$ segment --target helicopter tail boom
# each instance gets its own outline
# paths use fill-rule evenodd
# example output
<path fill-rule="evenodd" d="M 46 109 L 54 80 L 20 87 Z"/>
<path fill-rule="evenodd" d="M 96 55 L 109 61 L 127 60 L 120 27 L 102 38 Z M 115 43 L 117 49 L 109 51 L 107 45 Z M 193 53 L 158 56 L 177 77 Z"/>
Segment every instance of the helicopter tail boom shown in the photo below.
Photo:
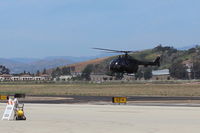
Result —
<path fill-rule="evenodd" d="M 159 66 L 160 66 L 160 57 L 157 57 L 154 62 L 154 65 Z"/>
<path fill-rule="evenodd" d="M 158 57 L 154 60 L 156 61 L 150 62 L 140 62 L 140 65 L 144 65 L 145 67 L 150 66 L 158 66 L 159 68 L 160 64 L 160 57 Z"/>

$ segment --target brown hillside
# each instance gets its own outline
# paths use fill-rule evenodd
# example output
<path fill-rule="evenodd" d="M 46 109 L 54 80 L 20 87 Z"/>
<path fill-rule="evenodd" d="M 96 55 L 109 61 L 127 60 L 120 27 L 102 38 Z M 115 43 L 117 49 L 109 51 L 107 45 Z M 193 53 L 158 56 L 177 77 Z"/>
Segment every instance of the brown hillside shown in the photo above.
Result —
<path fill-rule="evenodd" d="M 108 59 L 108 57 L 103 57 L 105 58 L 98 58 L 96 59 L 83 62 L 72 64 L 65 66 L 60 67 L 60 68 L 67 67 L 72 67 L 72 69 L 73 67 L 72 72 L 76 72 L 77 73 L 82 72 L 85 67 L 90 64 L 98 64 L 105 60 L 106 59 Z M 48 73 L 51 73 L 52 71 L 52 69 L 48 70 Z"/>
<path fill-rule="evenodd" d="M 82 72 L 85 67 L 90 64 L 98 64 L 102 62 L 103 61 L 109 57 L 104 57 L 106 58 L 100 58 L 92 60 L 91 60 L 84 62 L 78 63 L 69 65 L 66 67 L 75 67 L 75 70 L 72 72 Z"/>

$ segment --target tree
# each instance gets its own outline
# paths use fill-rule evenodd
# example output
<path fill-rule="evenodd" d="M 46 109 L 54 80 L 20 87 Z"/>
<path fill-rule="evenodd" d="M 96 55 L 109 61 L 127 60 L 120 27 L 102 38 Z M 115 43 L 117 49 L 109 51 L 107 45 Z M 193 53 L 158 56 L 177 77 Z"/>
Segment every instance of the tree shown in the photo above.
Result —
<path fill-rule="evenodd" d="M 150 67 L 140 67 L 135 75 L 135 79 L 137 80 L 138 78 L 140 80 L 141 78 L 145 78 L 143 79 L 148 80 L 152 78 L 152 68 Z"/>
<path fill-rule="evenodd" d="M 159 45 L 153 49 L 154 51 L 159 52 L 167 52 L 170 56 L 172 53 L 176 53 L 178 50 L 172 47 L 166 46 L 165 47 L 160 44 L 161 45 Z"/>
<path fill-rule="evenodd" d="M 135 75 L 135 79 L 137 80 L 138 78 L 140 80 L 143 76 L 143 72 L 141 68 L 140 67 Z"/>
<path fill-rule="evenodd" d="M 120 72 L 116 73 L 115 74 L 115 78 L 116 80 L 120 80 L 124 77 L 123 73 L 118 73 Z"/>
<path fill-rule="evenodd" d="M 183 65 L 181 61 L 177 61 L 179 62 L 172 63 L 171 67 L 169 69 L 170 76 L 174 78 L 181 79 L 188 79 L 188 75 L 187 68 L 184 64 Z"/>
<path fill-rule="evenodd" d="M 36 76 L 40 76 L 40 71 L 38 70 L 37 69 Z"/>
<path fill-rule="evenodd" d="M 51 76 L 54 78 L 58 78 L 62 73 L 61 69 L 58 67 L 54 70 L 53 69 Z"/>
<path fill-rule="evenodd" d="M 200 61 L 195 61 L 194 60 L 193 65 L 191 69 L 191 78 L 194 79 L 200 79 Z"/>
<path fill-rule="evenodd" d="M 62 70 L 62 74 L 65 75 L 71 75 L 71 72 L 70 67 L 63 67 Z"/>
<path fill-rule="evenodd" d="M 9 74 L 10 72 L 10 70 L 4 66 L 2 65 L 0 65 L 0 74 Z"/>
<path fill-rule="evenodd" d="M 88 64 L 90 65 L 87 65 L 83 71 L 82 70 L 82 74 L 81 77 L 86 80 L 91 80 L 90 75 L 92 73 L 94 65 L 93 67 L 93 64 Z"/>
<path fill-rule="evenodd" d="M 147 80 L 151 79 L 152 77 L 152 68 L 148 67 L 146 68 L 144 68 L 144 79 Z"/>
<path fill-rule="evenodd" d="M 45 67 L 42 73 L 43 74 L 47 74 L 46 68 Z"/>
<path fill-rule="evenodd" d="M 24 70 L 23 74 L 27 74 L 26 70 Z"/>

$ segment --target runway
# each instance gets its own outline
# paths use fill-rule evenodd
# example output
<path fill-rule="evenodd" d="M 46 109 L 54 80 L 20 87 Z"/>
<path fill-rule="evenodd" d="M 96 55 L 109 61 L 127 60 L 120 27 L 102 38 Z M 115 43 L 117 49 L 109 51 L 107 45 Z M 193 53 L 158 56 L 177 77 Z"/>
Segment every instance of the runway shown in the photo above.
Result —
<path fill-rule="evenodd" d="M 26 103 L 31 103 L 54 104 L 73 104 L 77 103 L 81 104 L 86 103 L 93 103 L 97 104 L 102 103 L 107 104 L 111 104 L 112 98 L 111 96 L 70 96 L 33 96 L 28 95 L 25 99 L 19 99 L 21 102 Z M 166 105 L 172 104 L 171 105 L 175 104 L 177 106 L 183 104 L 187 105 L 188 106 L 199 106 L 200 108 L 200 97 L 178 97 L 152 96 L 127 96 L 128 105 L 129 104 L 137 104 L 135 105 L 143 104 L 147 105 L 150 103 L 155 103 L 155 105 L 162 105 L 163 103 L 164 107 Z M 7 102 L 5 101 L 0 101 L 1 102 Z M 157 104 L 160 103 L 162 104 Z"/>
<path fill-rule="evenodd" d="M 28 96 L 24 99 L 18 99 L 20 102 L 25 103 L 44 104 L 86 104 L 105 105 L 112 105 L 112 97 L 110 96 Z M 147 106 L 163 106 L 188 107 L 200 107 L 200 97 L 160 97 L 156 96 L 152 97 L 146 96 L 128 96 L 127 99 L 127 105 Z M 7 101 L 0 101 L 1 103 L 5 103 Z"/>
<path fill-rule="evenodd" d="M 130 133 L 189 133 L 187 132 L 196 133 L 200 132 L 199 124 L 200 126 L 200 107 L 183 107 L 161 106 L 143 106 L 121 105 L 102 105 L 80 104 L 25 104 L 25 110 L 27 121 L 0 121 L 0 131 L 8 133 L 53 133 L 57 132 L 62 133 L 123 133 L 121 132 Z M 0 115 L 2 116 L 3 111 L 5 107 L 5 103 L 0 103 Z"/>

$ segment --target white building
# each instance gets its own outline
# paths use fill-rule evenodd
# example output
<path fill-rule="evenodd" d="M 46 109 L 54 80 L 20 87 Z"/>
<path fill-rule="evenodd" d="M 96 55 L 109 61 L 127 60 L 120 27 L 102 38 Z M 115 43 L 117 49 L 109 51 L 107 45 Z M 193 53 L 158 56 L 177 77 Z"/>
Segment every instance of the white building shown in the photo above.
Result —
<path fill-rule="evenodd" d="M 47 81 L 51 80 L 51 76 L 46 74 L 44 74 L 40 76 L 32 76 L 28 74 L 26 74 L 19 76 L 15 76 L 8 74 L 2 74 L 4 75 L 0 75 L 0 81 Z"/>
<path fill-rule="evenodd" d="M 19 81 L 20 80 L 20 76 L 12 76 L 11 79 L 13 81 Z"/>
<path fill-rule="evenodd" d="M 171 79 L 169 71 L 169 69 L 165 69 L 161 70 L 156 70 L 152 71 L 152 80 L 170 80 Z"/>
<path fill-rule="evenodd" d="M 8 74 L 2 74 L 4 75 L 0 75 L 0 80 L 3 81 L 11 81 L 11 79 L 12 75 Z"/>
<path fill-rule="evenodd" d="M 72 79 L 73 76 L 71 75 L 61 75 L 59 78 L 60 81 L 67 81 L 71 79 Z"/>
<path fill-rule="evenodd" d="M 23 81 L 30 81 L 34 79 L 34 77 L 30 75 L 26 74 L 21 76 L 20 75 L 20 80 Z"/>

